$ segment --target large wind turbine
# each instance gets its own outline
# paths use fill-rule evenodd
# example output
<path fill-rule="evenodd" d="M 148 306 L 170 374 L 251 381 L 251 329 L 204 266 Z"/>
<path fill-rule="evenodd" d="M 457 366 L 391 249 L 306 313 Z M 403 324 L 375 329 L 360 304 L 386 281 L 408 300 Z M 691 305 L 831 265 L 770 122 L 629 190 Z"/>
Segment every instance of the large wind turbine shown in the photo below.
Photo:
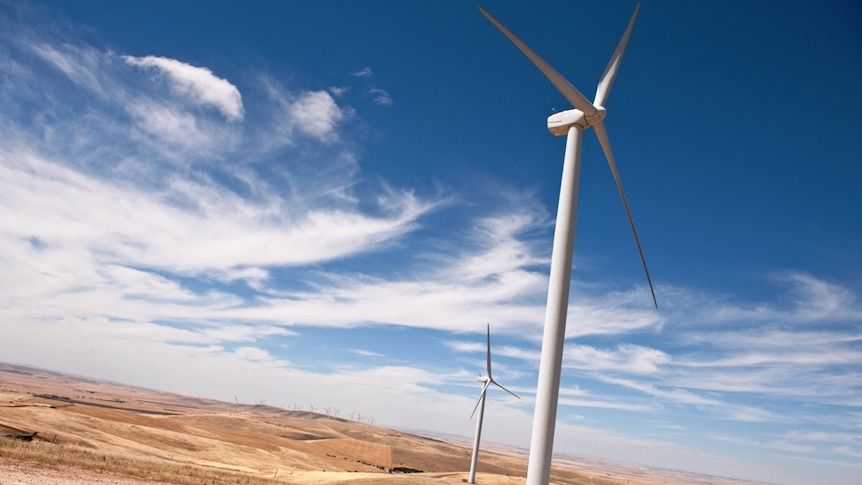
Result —
<path fill-rule="evenodd" d="M 616 166 L 603 120 L 606 114 L 605 104 L 617 73 L 639 10 L 639 3 L 600 80 L 592 103 L 552 67 L 489 13 L 480 7 L 482 14 L 513 42 L 552 83 L 575 108 L 552 114 L 547 121 L 548 129 L 556 136 L 567 135 L 559 203 L 555 229 L 547 305 L 527 477 L 527 485 L 545 485 L 549 483 L 562 362 L 572 260 L 582 140 L 583 131 L 592 126 L 608 162 L 629 221 L 652 294 L 653 303 L 657 306 L 656 298 L 644 255 Z"/>
<path fill-rule="evenodd" d="M 491 372 L 490 332 L 489 324 L 488 323 L 487 334 L 487 357 L 486 364 L 487 376 L 481 376 L 478 378 L 479 382 L 483 382 L 482 390 L 478 401 L 471 416 L 475 415 L 478 408 L 477 423 L 473 447 L 470 473 L 468 483 L 475 484 L 475 477 L 483 419 L 485 400 L 487 390 L 492 383 L 512 395 L 520 399 L 517 395 L 507 389 L 493 379 Z"/>

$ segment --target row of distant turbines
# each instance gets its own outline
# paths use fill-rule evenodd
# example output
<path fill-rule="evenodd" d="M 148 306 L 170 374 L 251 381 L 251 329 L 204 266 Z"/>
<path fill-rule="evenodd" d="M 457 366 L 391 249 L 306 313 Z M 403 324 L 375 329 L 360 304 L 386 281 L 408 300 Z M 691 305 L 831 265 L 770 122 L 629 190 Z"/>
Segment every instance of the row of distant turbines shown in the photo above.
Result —
<path fill-rule="evenodd" d="M 611 90 L 639 11 L 638 4 L 598 84 L 594 100 L 590 101 L 568 81 L 513 33 L 483 8 L 478 7 L 482 14 L 515 45 L 540 70 L 575 108 L 553 113 L 547 120 L 547 128 L 555 136 L 567 135 L 562 175 L 560 195 L 555 228 L 544 330 L 529 458 L 526 485 L 545 485 L 549 483 L 560 382 L 573 253 L 583 130 L 593 127 L 613 176 L 633 233 L 650 289 L 653 303 L 657 308 L 657 300 L 644 255 L 611 149 L 604 121 L 607 112 L 604 106 Z M 478 411 L 469 482 L 474 485 L 482 426 L 486 393 L 491 383 L 509 393 L 515 395 L 492 378 L 491 372 L 490 331 L 488 326 L 486 374 L 478 379 L 483 383 L 479 399 L 473 413 Z M 577 33 L 566 32 L 571 38 L 578 39 Z"/>
<path fill-rule="evenodd" d="M 310 413 L 316 413 L 320 414 L 321 410 L 326 416 L 338 418 L 342 410 L 332 407 L 322 408 L 316 408 L 313 404 L 309 404 Z M 376 420 L 373 416 L 364 416 L 361 414 L 354 411 L 348 415 L 351 421 L 365 423 L 373 425 Z M 300 407 L 294 401 L 292 411 L 297 412 L 304 409 Z"/>
<path fill-rule="evenodd" d="M 341 410 L 333 407 L 319 408 L 311 404 L 308 405 L 310 413 L 323 414 L 329 417 L 338 418 Z M 375 423 L 376 419 L 371 416 L 364 416 L 361 414 L 354 411 L 349 414 L 350 421 L 365 423 L 372 425 Z M 305 412 L 305 408 L 294 402 L 291 411 L 295 413 L 300 411 Z M 254 404 L 257 406 L 262 406 L 266 405 L 265 400 L 260 399 Z M 236 407 L 240 405 L 238 398 L 235 395 Z M 289 409 L 282 403 L 281 408 L 287 410 Z"/>

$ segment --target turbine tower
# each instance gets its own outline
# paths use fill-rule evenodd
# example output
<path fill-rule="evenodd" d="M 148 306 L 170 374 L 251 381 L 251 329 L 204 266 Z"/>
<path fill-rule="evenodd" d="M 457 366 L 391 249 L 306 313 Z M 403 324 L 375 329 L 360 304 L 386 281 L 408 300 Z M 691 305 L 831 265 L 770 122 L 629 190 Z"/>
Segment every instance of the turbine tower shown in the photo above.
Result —
<path fill-rule="evenodd" d="M 507 389 L 493 379 L 491 370 L 490 333 L 490 328 L 488 323 L 487 332 L 487 357 L 486 364 L 487 376 L 479 376 L 478 381 L 483 383 L 482 390 L 478 401 L 471 415 L 471 419 L 478 409 L 477 423 L 473 447 L 473 451 L 471 461 L 471 466 L 468 483 L 475 484 L 475 476 L 479 450 L 479 446 L 482 428 L 484 409 L 486 393 L 491 383 L 519 399 L 521 398 Z"/>
<path fill-rule="evenodd" d="M 592 103 L 552 67 L 502 24 L 480 6 L 481 13 L 527 56 L 530 61 L 541 71 L 575 108 L 552 114 L 547 121 L 548 130 L 556 136 L 567 136 L 558 209 L 555 229 L 544 330 L 526 485 L 545 485 L 549 482 L 561 372 L 572 263 L 583 130 L 592 126 L 608 162 L 629 221 L 652 295 L 653 303 L 658 306 L 644 255 L 614 159 L 603 120 L 606 114 L 605 104 L 617 73 L 639 10 L 638 4 L 625 31 L 600 80 Z"/>

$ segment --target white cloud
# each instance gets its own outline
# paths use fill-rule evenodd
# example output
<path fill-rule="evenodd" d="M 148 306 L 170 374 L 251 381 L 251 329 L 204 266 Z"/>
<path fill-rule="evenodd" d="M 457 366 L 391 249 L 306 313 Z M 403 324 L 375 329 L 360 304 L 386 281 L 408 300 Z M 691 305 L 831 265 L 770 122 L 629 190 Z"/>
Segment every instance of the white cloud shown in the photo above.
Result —
<path fill-rule="evenodd" d="M 345 118 L 345 114 L 337 105 L 328 92 L 324 91 L 312 91 L 303 93 L 293 101 L 289 109 L 289 115 L 299 130 L 322 141 L 332 141 L 334 137 L 334 130 L 336 125 Z"/>
<path fill-rule="evenodd" d="M 337 97 L 341 97 L 345 95 L 349 90 L 351 88 L 347 87 L 341 87 L 333 86 L 329 88 L 329 92 L 334 96 Z"/>
<path fill-rule="evenodd" d="M 248 361 L 268 361 L 272 359 L 269 353 L 265 350 L 253 347 L 239 347 L 234 350 L 233 354 L 236 358 Z"/>
<path fill-rule="evenodd" d="M 666 319 L 660 312 L 653 311 L 648 305 L 649 300 L 642 298 L 637 306 L 630 306 L 614 298 L 615 293 L 596 298 L 574 298 L 570 301 L 568 323 L 566 332 L 567 338 L 595 335 L 604 335 L 623 334 L 636 331 L 653 330 L 659 328 L 665 323 Z M 637 294 L 644 294 L 641 290 Z"/>
<path fill-rule="evenodd" d="M 855 297 L 848 289 L 804 273 L 793 272 L 783 276 L 782 280 L 786 281 L 792 285 L 793 295 L 796 299 L 795 306 L 798 310 L 800 319 L 807 322 L 834 319 L 862 321 L 862 308 Z"/>
<path fill-rule="evenodd" d="M 575 344 L 565 348 L 565 365 L 593 371 L 612 371 L 637 374 L 654 374 L 658 372 L 661 366 L 671 361 L 670 356 L 664 352 L 655 349 L 629 344 L 620 344 L 615 350 L 605 350 L 597 349 L 591 346 Z"/>
<path fill-rule="evenodd" d="M 370 323 L 389 323 L 411 326 L 461 330 L 491 320 L 502 327 L 528 324 L 535 330 L 543 309 L 538 305 L 508 304 L 506 296 L 517 292 L 513 286 L 522 286 L 524 281 L 469 285 L 432 281 L 388 281 L 367 276 L 348 277 L 340 275 L 327 275 L 334 282 L 330 285 L 319 279 L 313 291 L 291 292 L 267 299 L 267 306 L 247 311 L 250 317 L 271 320 L 280 315 L 283 320 L 323 326 L 351 326 Z"/>
<path fill-rule="evenodd" d="M 193 294 L 175 282 L 168 279 L 163 276 L 149 272 L 118 265 L 107 264 L 101 267 L 101 271 L 106 278 L 106 283 L 116 287 L 128 298 L 144 298 L 154 300 L 174 300 L 187 301 L 193 298 Z"/>
<path fill-rule="evenodd" d="M 361 349 L 348 349 L 349 351 L 361 356 L 366 357 L 384 357 L 384 355 L 380 353 L 372 351 Z"/>
<path fill-rule="evenodd" d="M 129 104 L 126 108 L 136 121 L 137 126 L 147 134 L 152 135 L 163 141 L 175 146 L 204 147 L 211 142 L 210 134 L 201 129 L 197 118 L 190 113 L 162 104 L 151 102 L 137 101 Z"/>
<path fill-rule="evenodd" d="M 604 400 L 584 398 L 577 398 L 559 397 L 558 406 L 566 406 L 588 408 L 593 408 L 619 410 L 631 412 L 647 412 L 655 410 L 655 406 L 644 404 L 637 404 L 618 401 L 620 400 Z"/>
<path fill-rule="evenodd" d="M 237 267 L 213 271 L 210 275 L 218 281 L 227 282 L 231 282 L 237 280 L 242 280 L 251 287 L 259 291 L 263 290 L 266 284 L 270 279 L 270 272 L 262 268 L 256 267 Z"/>
<path fill-rule="evenodd" d="M 278 199 L 257 202 L 244 200 L 223 187 L 204 181 L 174 180 L 166 192 L 113 184 L 72 171 L 49 161 L 16 153 L 0 153 L 5 205 L 0 211 L 10 224 L 2 230 L 20 237 L 35 237 L 51 246 L 62 243 L 107 259 L 179 272 L 225 271 L 242 266 L 301 264 L 329 260 L 368 250 L 410 231 L 415 220 L 434 206 L 402 193 L 391 215 L 378 217 L 344 210 L 318 209 L 294 214 Z M 281 206 L 275 218 L 270 212 L 271 205 Z M 182 206 L 173 205 L 172 201 L 179 198 L 187 200 Z"/>
<path fill-rule="evenodd" d="M 476 249 L 462 256 L 456 261 L 450 260 L 448 277 L 454 280 L 480 280 L 491 277 L 505 277 L 506 273 L 519 271 L 523 268 L 546 263 L 546 261 L 536 256 L 536 248 L 532 247 L 529 242 L 522 239 L 523 234 L 535 228 L 541 221 L 539 214 L 524 212 L 515 212 L 477 219 L 469 237 L 475 245 Z"/>
<path fill-rule="evenodd" d="M 368 78 L 372 77 L 373 73 L 372 69 L 368 67 L 364 67 L 366 68 L 363 68 L 358 71 L 352 73 L 353 76 L 363 78 Z"/>
<path fill-rule="evenodd" d="M 371 88 L 369 91 L 373 98 L 374 103 L 383 106 L 390 106 L 393 102 L 389 93 L 382 89 L 378 88 Z"/>
<path fill-rule="evenodd" d="M 187 98 L 192 102 L 211 106 L 217 108 L 228 120 L 241 120 L 243 116 L 243 106 L 239 90 L 227 80 L 217 77 L 207 68 L 194 66 L 174 59 L 154 56 L 137 57 L 125 55 L 121 58 L 132 66 L 150 67 L 167 76 L 171 89 L 176 93 Z"/>
<path fill-rule="evenodd" d="M 380 106 L 390 106 L 393 102 L 391 95 L 385 90 L 374 86 L 372 86 L 361 92 L 371 98 L 374 103 Z M 372 68 L 366 67 L 358 71 L 351 73 L 352 76 L 363 79 L 370 80 L 373 76 Z M 347 89 L 342 88 L 335 92 L 335 88 L 330 88 L 334 95 L 339 96 L 343 94 Z"/>

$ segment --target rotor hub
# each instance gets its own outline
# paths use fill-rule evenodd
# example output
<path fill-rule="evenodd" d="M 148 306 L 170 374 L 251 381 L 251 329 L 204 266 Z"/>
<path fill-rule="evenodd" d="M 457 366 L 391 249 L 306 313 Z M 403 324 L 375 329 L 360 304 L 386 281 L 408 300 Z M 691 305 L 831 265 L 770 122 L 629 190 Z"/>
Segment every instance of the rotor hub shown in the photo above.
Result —
<path fill-rule="evenodd" d="M 607 113 L 605 108 L 601 106 L 598 106 L 593 114 L 585 114 L 585 118 L 587 123 L 587 126 L 591 126 L 596 124 L 602 121 L 605 117 Z"/>
<path fill-rule="evenodd" d="M 586 128 L 602 121 L 606 115 L 606 109 L 600 106 L 595 108 L 593 113 L 587 114 L 580 110 L 576 109 L 572 109 L 554 113 L 548 117 L 547 124 L 549 131 L 556 136 L 566 136 L 571 125 L 577 125 L 583 128 Z"/>

